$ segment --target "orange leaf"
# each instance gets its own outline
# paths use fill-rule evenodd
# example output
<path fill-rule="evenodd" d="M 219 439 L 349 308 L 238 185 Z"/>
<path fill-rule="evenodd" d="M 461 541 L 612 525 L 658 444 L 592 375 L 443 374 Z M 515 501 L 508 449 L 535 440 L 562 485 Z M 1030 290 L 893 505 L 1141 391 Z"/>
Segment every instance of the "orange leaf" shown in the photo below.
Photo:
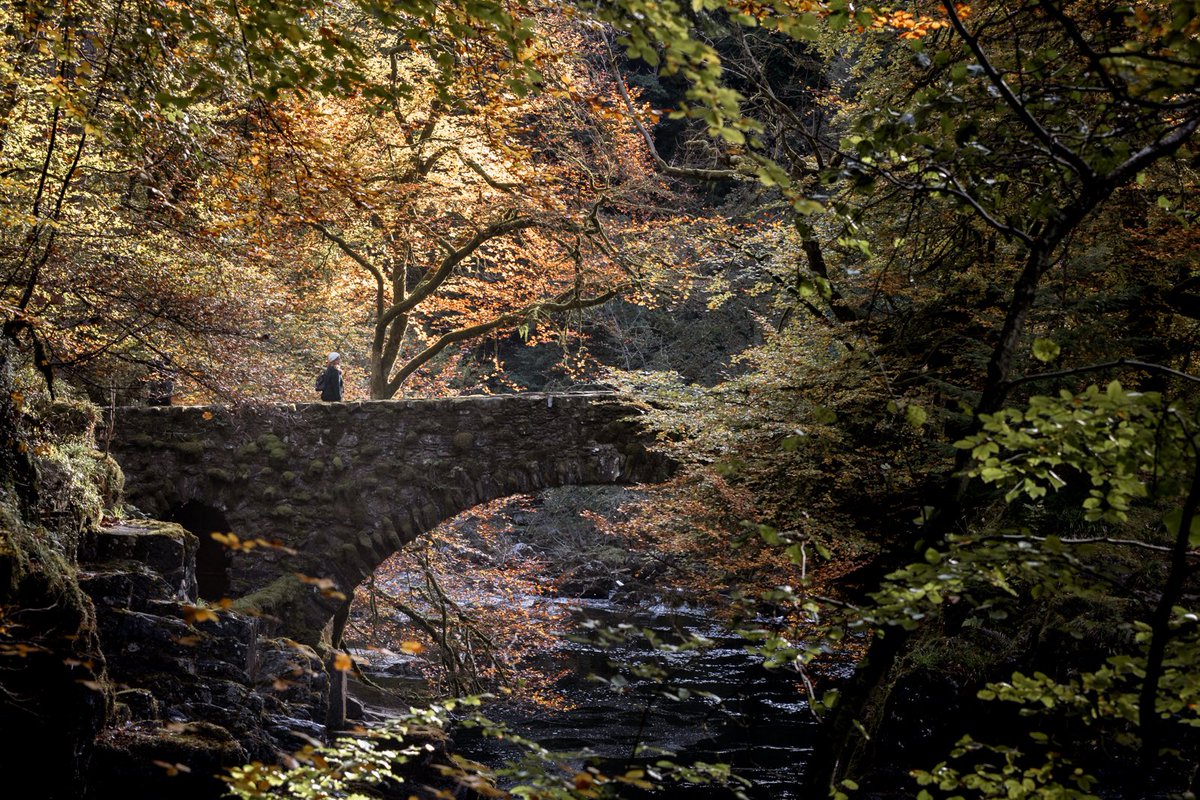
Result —
<path fill-rule="evenodd" d="M 169 777 L 174 777 L 181 773 L 190 773 L 191 769 L 187 765 L 180 763 L 171 763 L 153 759 L 152 763 L 164 769 Z"/>
<path fill-rule="evenodd" d="M 215 621 L 219 618 L 214 610 L 206 607 L 183 605 L 182 608 L 185 621 L 191 624 L 208 621 Z"/>

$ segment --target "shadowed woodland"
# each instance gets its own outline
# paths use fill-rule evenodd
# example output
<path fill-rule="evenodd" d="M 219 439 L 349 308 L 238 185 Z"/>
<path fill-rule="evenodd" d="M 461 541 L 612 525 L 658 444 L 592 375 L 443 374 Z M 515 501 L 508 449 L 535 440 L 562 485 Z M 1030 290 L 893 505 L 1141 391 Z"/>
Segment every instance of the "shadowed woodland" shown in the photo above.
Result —
<path fill-rule="evenodd" d="M 631 798 L 703 788 L 704 797 L 1185 798 L 1200 792 L 1200 582 L 1200 237 L 1197 233 L 1200 5 L 1196 0 L 1032 0 L 854 5 L 845 0 L 349 1 L 11 0 L 0 5 L 0 757 L 14 787 L 41 797 L 421 797 Z M 540 661 L 570 630 L 569 600 L 698 611 L 776 682 L 819 732 L 795 746 L 782 783 L 758 787 L 731 765 L 633 749 L 623 761 L 560 753 L 487 716 L 489 703 L 570 712 L 572 691 Z M 391 414 L 368 402 L 581 390 L 614 393 L 654 453 L 602 429 L 627 461 L 673 465 L 669 479 L 611 497 L 582 490 L 504 500 L 475 487 L 588 483 L 554 426 L 519 434 L 528 461 L 458 492 L 488 503 L 447 522 L 466 502 L 412 503 L 384 521 L 367 497 L 450 497 L 500 421 L 346 428 L 339 415 Z M 601 676 L 618 697 L 646 687 L 658 705 L 697 699 L 670 666 L 714 646 L 713 635 L 666 636 L 641 624 L 591 620 L 574 637 L 605 653 L 638 639 L 648 656 Z M 335 350 L 345 368 L 346 402 L 321 408 L 320 453 L 300 450 L 286 427 L 317 399 L 312 382 Z M 298 542 L 392 557 L 356 587 L 311 561 L 286 571 Z M 124 443 L 115 406 L 198 405 L 188 438 L 152 426 Z M 346 536 L 295 510 L 355 506 L 371 517 Z M 337 614 L 310 642 L 287 638 L 289 614 L 304 606 Z M 468 733 L 503 742 L 509 759 L 486 765 L 455 753 Z M 273 581 L 242 592 L 228 564 L 260 564 Z M 121 458 L 132 444 L 153 458 L 125 492 Z M 367 667 L 382 658 L 411 681 L 388 690 Z M 260 529 L 239 529 L 233 497 L 253 497 Z M 553 462 L 559 479 L 523 480 Z"/>

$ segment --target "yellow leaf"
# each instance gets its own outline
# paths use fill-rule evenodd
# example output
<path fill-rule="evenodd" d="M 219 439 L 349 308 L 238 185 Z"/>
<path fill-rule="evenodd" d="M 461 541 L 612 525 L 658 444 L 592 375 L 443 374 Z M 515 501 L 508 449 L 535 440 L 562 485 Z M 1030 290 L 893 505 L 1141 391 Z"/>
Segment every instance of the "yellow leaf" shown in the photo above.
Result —
<path fill-rule="evenodd" d="M 187 765 L 180 763 L 171 763 L 153 759 L 152 763 L 164 769 L 169 777 L 174 777 L 181 773 L 190 773 L 191 769 Z"/>
<path fill-rule="evenodd" d="M 219 618 L 214 610 L 206 607 L 183 605 L 182 607 L 185 621 L 191 624 L 208 621 L 215 621 Z"/>
<path fill-rule="evenodd" d="M 342 672 L 349 671 L 352 666 L 352 660 L 348 654 L 341 652 L 335 654 L 333 662 L 333 668 L 338 671 Z"/>
<path fill-rule="evenodd" d="M 240 540 L 233 532 L 227 534 L 215 531 L 210 534 L 210 538 L 217 542 L 233 549 L 238 549 Z"/>
<path fill-rule="evenodd" d="M 400 643 L 400 651 L 414 655 L 419 654 L 424 651 L 424 646 L 421 642 L 413 640 L 408 640 Z"/>

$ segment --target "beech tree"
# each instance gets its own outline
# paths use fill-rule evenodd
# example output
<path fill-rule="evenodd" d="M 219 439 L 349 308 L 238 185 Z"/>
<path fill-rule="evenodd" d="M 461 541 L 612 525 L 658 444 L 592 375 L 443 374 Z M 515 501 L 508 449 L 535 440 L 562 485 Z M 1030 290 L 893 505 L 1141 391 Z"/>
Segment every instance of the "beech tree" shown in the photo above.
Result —
<path fill-rule="evenodd" d="M 278 272 L 331 255 L 338 268 L 324 273 L 334 294 L 349 310 L 346 324 L 359 325 L 354 315 L 368 316 L 369 392 L 373 399 L 387 398 L 436 358 L 493 331 L 531 333 L 541 321 L 604 303 L 623 290 L 653 282 L 655 266 L 668 259 L 671 246 L 663 243 L 655 254 L 647 225 L 633 205 L 652 178 L 638 140 L 621 125 L 610 80 L 590 68 L 586 57 L 596 44 L 577 28 L 549 18 L 539 23 L 538 37 L 526 45 L 526 56 L 538 63 L 543 77 L 536 96 L 517 92 L 495 67 L 496 53 L 458 55 L 452 81 L 435 80 L 437 55 L 457 44 L 434 39 L 434 54 L 381 46 L 373 67 L 410 87 L 382 104 L 358 99 L 276 104 L 256 125 L 251 141 L 235 145 L 226 181 L 237 200 L 218 225 L 262 241 Z M 270 231 L 288 233 L 271 243 Z M 635 230 L 641 241 L 627 243 Z"/>
<path fill-rule="evenodd" d="M 381 103 L 412 88 L 369 73 L 368 52 L 358 43 L 363 26 L 384 27 L 414 45 L 433 30 L 485 50 L 511 54 L 496 80 L 525 89 L 537 80 L 536 69 L 519 54 L 530 32 L 500 4 L 425 6 L 323 3 L 164 6 L 117 1 L 71 5 L 22 3 L 0 10 L 5 35 L 0 85 L 0 132 L 5 182 L 0 247 L 6 334 L 34 339 L 44 368 L 115 358 L 160 363 L 169 355 L 182 376 L 209 392 L 245 391 L 257 377 L 275 387 L 283 376 L 251 371 L 256 347 L 272 334 L 255 321 L 274 316 L 261 302 L 287 294 L 277 279 L 232 250 L 233 239 L 195 222 L 191 216 L 231 134 L 282 97 L 358 97 Z M 445 75 L 452 63 L 433 64 L 432 72 Z M 196 269 L 179 268 L 187 259 L 199 262 Z"/>

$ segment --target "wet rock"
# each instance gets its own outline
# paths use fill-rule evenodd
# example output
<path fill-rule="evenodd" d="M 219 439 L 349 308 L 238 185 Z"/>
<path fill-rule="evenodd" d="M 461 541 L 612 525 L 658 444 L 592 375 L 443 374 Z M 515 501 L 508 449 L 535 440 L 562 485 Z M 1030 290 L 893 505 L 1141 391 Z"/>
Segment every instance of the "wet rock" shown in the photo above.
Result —
<path fill-rule="evenodd" d="M 360 721 L 364 719 L 365 711 L 364 704 L 352 696 L 346 697 L 346 706 L 345 713 L 346 719 L 354 721 Z"/>
<path fill-rule="evenodd" d="M 162 672 L 193 673 L 195 669 L 194 657 L 184 642 L 196 632 L 182 620 L 119 608 L 102 610 L 98 615 L 102 646 L 108 657 L 110 669 L 117 676 L 144 674 L 149 671 Z"/>
<path fill-rule="evenodd" d="M 80 571 L 79 580 L 81 588 L 101 606 L 116 608 L 124 608 L 135 611 L 148 611 L 152 599 L 165 600 L 175 596 L 176 590 L 157 572 L 136 562 L 126 562 L 118 567 L 107 567 L 101 572 Z"/>
<path fill-rule="evenodd" d="M 103 564 L 117 562 L 136 562 L 158 573 L 172 589 L 173 595 L 179 599 L 195 601 L 196 595 L 195 560 L 198 543 L 197 538 L 178 525 L 154 520 L 127 521 L 98 529 L 85 536 L 80 548 L 80 562 L 90 564 Z"/>
<path fill-rule="evenodd" d="M 290 753 L 309 745 L 315 745 L 323 743 L 326 732 L 323 725 L 315 722 L 282 715 L 270 715 L 268 719 L 268 732 L 278 747 L 284 752 Z"/>
<path fill-rule="evenodd" d="M 175 724 L 143 723 L 124 728 L 106 730 L 98 740 L 85 800 L 110 800 L 115 789 L 124 800 L 211 800 L 224 794 L 224 784 L 216 777 L 230 767 L 248 763 L 248 753 L 224 728 L 204 722 L 188 722 Z"/>
<path fill-rule="evenodd" d="M 122 783 L 124 796 L 160 800 L 159 790 L 169 786 L 172 800 L 181 797 L 213 798 L 222 795 L 221 785 L 212 781 L 212 772 L 253 760 L 271 762 L 296 745 L 297 737 L 280 733 L 277 719 L 323 719 L 329 679 L 315 650 L 284 640 L 261 638 L 262 621 L 221 608 L 205 613 L 195 608 L 195 538 L 175 525 L 149 521 L 108 527 L 88 536 L 81 552 L 90 560 L 81 567 L 81 586 L 94 600 L 101 647 L 108 654 L 111 679 L 126 687 L 117 697 L 116 727 L 103 735 L 92 774 L 102 780 L 127 770 L 132 777 Z M 124 792 L 129 780 L 137 781 L 137 788 Z M 308 720 L 309 732 L 324 728 Z M 167 765 L 148 768 L 155 760 Z"/>
<path fill-rule="evenodd" d="M 115 701 L 118 707 L 117 715 L 119 720 L 123 722 L 154 721 L 161 719 L 161 711 L 158 701 L 150 690 L 139 688 L 131 688 L 118 691 L 115 696 Z"/>

